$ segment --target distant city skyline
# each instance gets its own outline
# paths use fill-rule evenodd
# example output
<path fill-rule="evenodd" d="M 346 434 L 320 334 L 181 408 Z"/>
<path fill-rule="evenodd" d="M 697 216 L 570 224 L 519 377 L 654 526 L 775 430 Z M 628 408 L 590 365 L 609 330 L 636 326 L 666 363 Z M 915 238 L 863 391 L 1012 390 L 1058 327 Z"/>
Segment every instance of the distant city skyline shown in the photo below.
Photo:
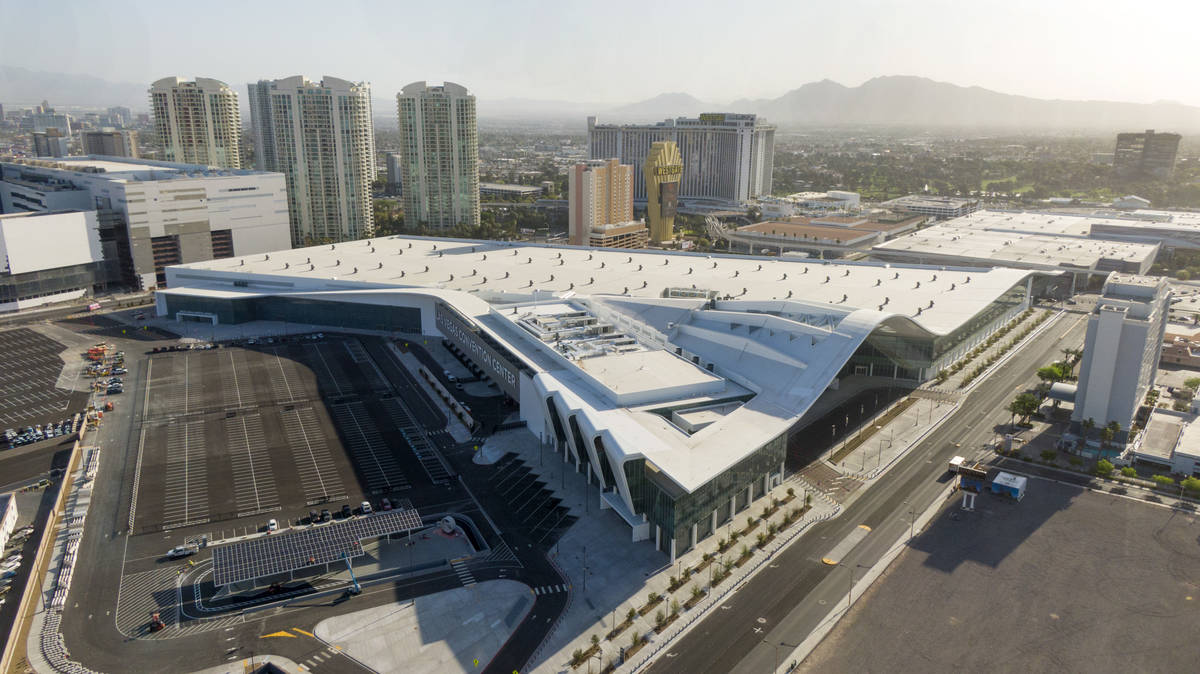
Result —
<path fill-rule="evenodd" d="M 189 5 L 122 1 L 100 5 L 72 2 L 57 16 L 52 50 L 38 30 L 9 32 L 5 64 L 35 70 L 91 75 L 116 82 L 151 82 L 169 76 L 216 78 L 244 95 L 246 84 L 267 76 L 282 78 L 302 73 L 367 79 L 376 97 L 388 97 L 415 80 L 462 82 L 482 99 L 531 98 L 615 105 L 646 99 L 665 92 L 687 92 L 706 102 L 727 103 L 742 98 L 773 98 L 807 82 L 829 78 L 852 87 L 880 75 L 905 74 L 1040 98 L 1089 99 L 1147 103 L 1166 100 L 1200 106 L 1200 73 L 1193 65 L 1191 29 L 1200 17 L 1198 7 L 1159 0 L 1107 7 L 1079 0 L 1050 3 L 1014 0 L 1000 13 L 986 6 L 957 2 L 880 2 L 869 0 L 815 4 L 768 0 L 745 12 L 711 0 L 650 4 L 614 0 L 601 11 L 590 5 L 555 7 L 524 0 L 452 13 L 435 4 L 387 5 L 352 1 L 340 3 L 335 14 L 316 2 L 232 3 L 217 0 L 198 13 Z M 42 7 L 9 3 L 3 11 L 7 25 L 41 26 Z M 1130 16 L 1171 17 L 1154 23 L 1153 49 L 1131 35 Z"/>

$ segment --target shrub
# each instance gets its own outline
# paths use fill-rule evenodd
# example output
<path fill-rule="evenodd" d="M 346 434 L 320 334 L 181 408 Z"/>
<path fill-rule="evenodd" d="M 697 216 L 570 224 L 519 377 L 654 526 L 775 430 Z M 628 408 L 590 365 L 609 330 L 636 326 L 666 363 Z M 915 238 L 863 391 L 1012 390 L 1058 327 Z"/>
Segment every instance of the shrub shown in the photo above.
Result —
<path fill-rule="evenodd" d="M 662 598 L 659 594 L 655 592 L 651 592 L 648 596 L 648 603 L 653 604 L 658 602 Z"/>
<path fill-rule="evenodd" d="M 670 614 L 673 616 L 678 614 L 680 606 L 678 600 L 673 599 L 670 604 Z"/>
<path fill-rule="evenodd" d="M 631 646 L 636 646 L 640 641 L 641 636 L 637 630 L 634 630 L 631 634 Z"/>
<path fill-rule="evenodd" d="M 691 587 L 691 595 L 692 599 L 697 599 L 702 596 L 703 592 L 698 585 L 693 584 Z"/>
<path fill-rule="evenodd" d="M 1053 461 L 1057 456 L 1057 451 L 1052 449 L 1042 450 L 1041 455 L 1042 459 L 1047 462 Z"/>
<path fill-rule="evenodd" d="M 669 577 L 669 586 L 673 588 L 678 587 L 680 583 L 678 578 L 673 575 Z"/>
<path fill-rule="evenodd" d="M 582 649 L 577 649 L 572 652 L 571 659 L 571 667 L 577 667 L 583 660 L 583 653 Z"/>
<path fill-rule="evenodd" d="M 661 628 L 665 624 L 666 620 L 666 615 L 661 609 L 656 612 L 655 619 L 655 627 Z"/>
<path fill-rule="evenodd" d="M 600 637 L 596 634 L 593 634 L 590 639 L 592 647 L 597 647 L 600 641 Z"/>
<path fill-rule="evenodd" d="M 1174 478 L 1165 475 L 1157 474 L 1152 477 L 1152 479 L 1158 487 L 1163 488 L 1174 486 L 1175 482 Z"/>
<path fill-rule="evenodd" d="M 761 531 L 756 538 L 757 545 L 760 549 L 765 546 L 767 542 L 767 535 Z"/>
<path fill-rule="evenodd" d="M 755 522 L 755 520 L 753 516 L 748 516 L 746 522 L 746 528 L 749 529 L 754 526 Z"/>
<path fill-rule="evenodd" d="M 636 609 L 631 607 L 627 613 L 626 616 L 627 621 L 631 622 L 636 619 L 637 614 Z"/>
<path fill-rule="evenodd" d="M 1200 492 L 1200 479 L 1193 477 L 1187 477 L 1180 483 L 1183 488 L 1189 492 L 1193 493 Z"/>
<path fill-rule="evenodd" d="M 812 496 L 810 493 L 806 493 L 805 498 L 805 504 L 806 506 L 810 505 L 812 500 Z"/>
<path fill-rule="evenodd" d="M 1107 460 L 1102 459 L 1097 463 L 1096 470 L 1097 474 L 1103 477 L 1108 477 L 1114 471 L 1114 465 Z"/>
<path fill-rule="evenodd" d="M 741 557 L 746 557 L 751 554 L 749 549 L 747 545 L 743 544 L 741 548 L 741 552 L 740 553 Z"/>
<path fill-rule="evenodd" d="M 723 538 L 718 539 L 718 548 L 722 550 L 726 548 L 728 543 L 727 539 Z"/>
<path fill-rule="evenodd" d="M 1136 469 L 1127 466 L 1120 469 L 1120 473 L 1124 476 L 1129 478 L 1133 478 L 1137 476 L 1137 472 Z"/>
<path fill-rule="evenodd" d="M 1076 456 L 1071 456 L 1068 460 L 1071 465 L 1077 467 L 1083 464 L 1083 460 Z"/>
<path fill-rule="evenodd" d="M 794 488 L 789 487 L 786 491 L 786 493 L 789 498 L 794 497 L 795 493 Z"/>

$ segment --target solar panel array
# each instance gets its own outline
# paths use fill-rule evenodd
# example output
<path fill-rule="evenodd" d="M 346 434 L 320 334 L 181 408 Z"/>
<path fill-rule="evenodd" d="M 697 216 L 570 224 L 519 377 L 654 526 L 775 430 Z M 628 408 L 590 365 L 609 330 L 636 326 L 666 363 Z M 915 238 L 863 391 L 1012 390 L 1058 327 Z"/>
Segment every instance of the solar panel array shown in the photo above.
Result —
<path fill-rule="evenodd" d="M 213 548 L 214 583 L 219 586 L 252 580 L 363 555 L 361 541 L 417 529 L 423 525 L 416 509 L 382 511 L 370 515 L 308 528 L 269 535 Z"/>

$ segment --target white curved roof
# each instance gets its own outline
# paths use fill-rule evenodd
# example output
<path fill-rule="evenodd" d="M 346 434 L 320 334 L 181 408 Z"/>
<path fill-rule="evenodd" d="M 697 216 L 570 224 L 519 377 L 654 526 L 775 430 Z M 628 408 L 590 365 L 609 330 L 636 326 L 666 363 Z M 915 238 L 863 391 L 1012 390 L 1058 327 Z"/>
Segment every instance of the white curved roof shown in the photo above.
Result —
<path fill-rule="evenodd" d="M 176 266 L 168 269 L 169 293 L 229 292 L 235 280 L 249 282 L 243 292 L 386 302 L 413 295 L 435 296 L 451 304 L 529 365 L 539 395 L 554 395 L 588 428 L 604 436 L 606 449 L 618 460 L 645 457 L 686 491 L 694 490 L 786 431 L 823 393 L 864 340 L 879 328 L 919 336 L 944 335 L 963 325 L 1029 275 L 1028 271 L 1005 269 L 954 269 L 875 263 L 827 263 L 822 261 L 549 246 L 483 241 L 390 237 Z M 497 305 L 568 299 L 648 344 L 692 363 L 692 358 L 729 383 L 723 395 L 704 395 L 690 402 L 750 397 L 744 404 L 690 436 L 647 407 L 623 406 L 594 382 L 596 373 L 566 359 L 541 342 L 496 309 Z M 666 288 L 693 289 L 718 295 L 712 305 L 704 298 L 663 298 Z"/>

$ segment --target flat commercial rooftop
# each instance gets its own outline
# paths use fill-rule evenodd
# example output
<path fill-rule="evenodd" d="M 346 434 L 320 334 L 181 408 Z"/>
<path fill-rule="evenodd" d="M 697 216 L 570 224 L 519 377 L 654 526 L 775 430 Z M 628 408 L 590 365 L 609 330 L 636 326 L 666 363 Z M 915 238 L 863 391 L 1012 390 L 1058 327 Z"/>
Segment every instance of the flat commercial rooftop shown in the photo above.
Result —
<path fill-rule="evenodd" d="M 767 221 L 744 226 L 738 228 L 738 233 L 753 233 L 768 236 L 811 240 L 815 243 L 831 242 L 845 245 L 877 239 L 879 235 L 877 231 L 869 229 L 859 229 L 850 226 L 824 225 L 808 223 L 777 221 Z"/>
<path fill-rule="evenodd" d="M 1159 250 L 1158 244 L 1088 238 L 1082 234 L 1039 234 L 1007 229 L 988 229 L 984 222 L 995 221 L 995 217 L 980 219 L 972 215 L 952 220 L 876 245 L 872 249 L 877 255 L 927 261 L 944 261 L 962 264 L 1001 264 L 1036 269 L 1119 270 L 1141 273 L 1149 268 Z M 1085 227 L 1087 223 L 1081 223 L 1076 229 Z"/>
<path fill-rule="evenodd" d="M 169 289 L 158 294 L 166 310 L 172 294 L 187 293 L 191 303 L 211 289 L 215 301 L 234 291 L 251 296 L 289 296 L 306 301 L 372 303 L 421 308 L 422 330 L 437 330 L 438 303 L 445 303 L 506 351 L 529 376 L 529 409 L 522 382 L 522 411 L 535 415 L 533 401 L 555 400 L 555 409 L 574 415 L 585 437 L 602 434 L 614 460 L 645 457 L 684 490 L 695 490 L 786 431 L 828 388 L 860 346 L 877 330 L 912 339 L 930 339 L 960 329 L 989 309 L 999 308 L 1004 316 L 1020 310 L 1029 271 L 734 256 L 395 236 L 180 265 L 167 269 Z M 642 406 L 667 402 L 694 407 L 739 400 L 742 405 L 692 434 Z"/>
<path fill-rule="evenodd" d="M 122 161 L 115 159 L 92 157 L 63 157 L 55 160 L 66 165 L 64 168 L 76 170 L 94 170 L 112 173 L 145 171 L 151 168 L 164 171 L 179 170 L 162 167 L 150 167 L 144 164 Z"/>
<path fill-rule="evenodd" d="M 713 385 L 718 392 L 723 389 L 723 380 L 674 355 L 662 350 L 655 350 L 603 356 L 576 361 L 578 367 L 601 382 L 615 393 L 624 396 L 648 393 L 682 387 Z"/>
<path fill-rule="evenodd" d="M 193 263 L 172 267 L 189 278 L 173 286 L 235 290 L 229 282 L 207 283 L 194 272 L 205 271 L 273 277 L 297 287 L 331 290 L 410 287 L 460 291 L 490 302 L 523 299 L 536 292 L 548 298 L 564 293 L 659 298 L 669 289 L 699 289 L 741 300 L 793 300 L 830 305 L 840 311 L 871 308 L 908 316 L 932 332 L 943 334 L 954 330 L 1026 277 L 1028 271 L 996 268 L 945 268 L 872 262 L 842 262 L 614 249 L 598 249 L 493 241 L 477 241 L 395 236 Z"/>

